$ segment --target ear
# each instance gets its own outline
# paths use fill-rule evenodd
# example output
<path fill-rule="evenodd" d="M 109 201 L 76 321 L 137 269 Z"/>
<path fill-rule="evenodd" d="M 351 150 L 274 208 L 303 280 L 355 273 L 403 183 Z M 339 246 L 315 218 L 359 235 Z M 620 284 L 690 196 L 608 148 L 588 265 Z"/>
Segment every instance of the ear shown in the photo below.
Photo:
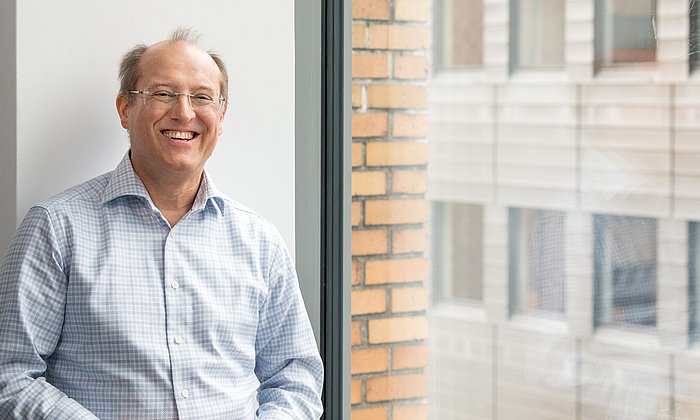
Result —
<path fill-rule="evenodd" d="M 119 116 L 121 124 L 123 128 L 128 129 L 129 127 L 128 120 L 128 116 L 129 106 L 128 101 L 125 95 L 121 94 L 116 97 L 116 106 Z"/>
<path fill-rule="evenodd" d="M 220 136 L 222 134 L 223 130 L 223 122 L 228 106 L 228 101 L 226 101 L 225 100 L 223 109 L 219 117 L 219 119 L 217 128 L 218 134 L 216 135 Z"/>

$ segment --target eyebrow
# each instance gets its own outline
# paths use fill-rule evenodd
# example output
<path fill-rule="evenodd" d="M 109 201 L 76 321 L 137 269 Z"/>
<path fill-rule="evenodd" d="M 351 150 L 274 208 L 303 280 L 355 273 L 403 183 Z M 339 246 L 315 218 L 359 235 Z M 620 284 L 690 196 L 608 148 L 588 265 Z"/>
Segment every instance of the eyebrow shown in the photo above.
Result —
<path fill-rule="evenodd" d="M 151 88 L 159 88 L 166 87 L 174 91 L 178 90 L 175 86 L 175 85 L 165 82 L 160 82 L 152 84 L 148 87 Z M 189 91 L 191 92 L 212 92 L 210 93 L 216 92 L 216 89 L 202 85 L 199 86 L 194 88 Z"/>

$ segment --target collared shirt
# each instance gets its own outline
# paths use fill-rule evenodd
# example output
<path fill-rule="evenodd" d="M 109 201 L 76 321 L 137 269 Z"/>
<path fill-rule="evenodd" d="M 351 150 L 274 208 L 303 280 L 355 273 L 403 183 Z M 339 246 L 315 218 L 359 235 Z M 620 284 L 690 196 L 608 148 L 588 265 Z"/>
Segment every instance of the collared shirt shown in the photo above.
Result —
<path fill-rule="evenodd" d="M 317 419 L 321 413 L 322 365 L 300 293 L 291 258 L 277 230 L 259 216 L 221 194 L 205 174 L 191 210 L 172 228 L 154 205 L 126 155 L 115 170 L 66 191 L 27 212 L 0 268 L 0 418 L 39 419 L 88 419 L 243 419 L 256 418 L 267 419 Z"/>

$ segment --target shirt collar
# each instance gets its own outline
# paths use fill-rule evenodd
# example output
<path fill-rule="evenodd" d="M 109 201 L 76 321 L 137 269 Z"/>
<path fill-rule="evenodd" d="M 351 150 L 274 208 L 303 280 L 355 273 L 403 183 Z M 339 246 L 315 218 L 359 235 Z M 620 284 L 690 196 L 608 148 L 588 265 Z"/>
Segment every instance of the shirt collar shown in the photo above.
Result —
<path fill-rule="evenodd" d="M 113 172 L 108 184 L 106 187 L 102 196 L 102 204 L 106 203 L 123 196 L 132 196 L 141 197 L 147 200 L 152 207 L 155 207 L 143 183 L 133 169 L 128 151 Z M 192 206 L 192 211 L 204 210 L 209 203 L 213 210 L 222 215 L 224 214 L 224 205 L 225 197 L 218 189 L 213 182 L 210 176 L 205 171 L 204 176 Z"/>

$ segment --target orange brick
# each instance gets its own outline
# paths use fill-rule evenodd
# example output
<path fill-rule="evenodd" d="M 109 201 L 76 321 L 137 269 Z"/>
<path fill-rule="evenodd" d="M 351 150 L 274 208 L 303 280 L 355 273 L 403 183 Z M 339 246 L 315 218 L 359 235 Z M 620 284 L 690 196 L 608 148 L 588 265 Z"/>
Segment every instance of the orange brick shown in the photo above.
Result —
<path fill-rule="evenodd" d="M 366 42 L 367 34 L 367 25 L 363 23 L 358 24 L 352 24 L 352 49 L 361 48 L 365 48 L 367 44 Z"/>
<path fill-rule="evenodd" d="M 427 290 L 422 287 L 409 287 L 405 288 L 400 288 L 392 289 L 391 293 L 392 311 L 396 313 L 400 312 L 421 311 L 425 311 L 427 308 Z"/>
<path fill-rule="evenodd" d="M 423 368 L 427 366 L 428 356 L 428 350 L 426 345 L 406 345 L 402 346 L 395 346 L 392 351 L 392 369 L 404 369 Z"/>
<path fill-rule="evenodd" d="M 352 19 L 388 20 L 390 16 L 390 7 L 389 0 L 352 0 Z"/>
<path fill-rule="evenodd" d="M 392 175 L 392 192 L 397 193 L 420 194 L 427 192 L 427 175 L 425 171 L 405 170 L 407 171 L 395 171 Z"/>
<path fill-rule="evenodd" d="M 352 346 L 354 346 L 361 345 L 363 340 L 362 339 L 362 321 L 352 321 Z"/>
<path fill-rule="evenodd" d="M 356 170 L 352 172 L 351 185 L 351 190 L 352 196 L 386 195 L 386 173 L 383 171 L 360 171 Z"/>
<path fill-rule="evenodd" d="M 351 150 L 352 157 L 352 166 L 355 167 L 363 165 L 363 158 L 364 144 L 361 142 L 352 142 L 352 152 Z"/>
<path fill-rule="evenodd" d="M 362 380 L 360 379 L 355 379 L 351 381 L 351 404 L 357 404 L 361 402 L 362 402 Z"/>
<path fill-rule="evenodd" d="M 384 229 L 373 229 L 371 230 L 353 230 L 351 240 L 351 250 L 352 256 L 359 256 L 383 254 L 388 254 L 388 244 L 387 231 Z"/>
<path fill-rule="evenodd" d="M 413 165 L 426 165 L 428 160 L 428 144 L 424 142 L 413 142 L 396 141 L 392 142 L 372 142 L 366 144 L 366 166 L 390 166 Z"/>
<path fill-rule="evenodd" d="M 388 370 L 388 349 L 384 347 L 380 348 L 373 348 L 352 350 L 351 357 L 351 374 L 354 375 L 359 374 L 383 372 Z"/>
<path fill-rule="evenodd" d="M 418 85 L 392 84 L 373 84 L 367 86 L 367 103 L 369 108 L 379 108 L 400 109 L 415 108 L 424 109 L 427 105 L 427 90 L 426 86 Z"/>
<path fill-rule="evenodd" d="M 395 259 L 373 260 L 365 261 L 365 284 L 368 285 L 425 281 L 428 273 L 428 264 L 426 258 L 412 258 L 408 259 Z"/>
<path fill-rule="evenodd" d="M 387 54 L 361 53 L 352 53 L 352 78 L 388 78 L 388 58 Z"/>
<path fill-rule="evenodd" d="M 382 137 L 387 135 L 388 118 L 386 112 L 371 112 L 367 113 L 361 112 L 354 112 L 352 116 L 352 137 L 358 138 L 363 137 Z"/>
<path fill-rule="evenodd" d="M 356 408 L 351 410 L 351 420 L 386 420 L 388 415 L 388 408 L 385 406 L 374 406 L 376 407 Z"/>
<path fill-rule="evenodd" d="M 427 26 L 371 24 L 369 28 L 369 48 L 374 49 L 409 50 L 425 50 L 429 44 L 429 34 Z"/>
<path fill-rule="evenodd" d="M 426 79 L 428 75 L 428 62 L 427 57 L 423 56 L 403 55 L 396 55 L 394 58 L 393 77 L 397 79 Z"/>
<path fill-rule="evenodd" d="M 398 137 L 426 137 L 428 134 L 428 119 L 426 114 L 411 114 L 395 113 L 393 117 L 393 124 L 392 135 Z"/>
<path fill-rule="evenodd" d="M 425 374 L 412 374 L 410 375 L 400 375 L 382 376 L 368 379 L 366 393 L 367 402 L 375 402 L 402 399 L 425 397 L 427 393 L 427 379 Z"/>
<path fill-rule="evenodd" d="M 358 108 L 362 107 L 363 100 L 362 99 L 363 94 L 362 93 L 362 84 L 357 83 L 353 83 L 352 86 L 352 90 L 351 94 L 352 98 L 352 107 L 354 108 Z"/>
<path fill-rule="evenodd" d="M 360 262 L 356 260 L 352 260 L 351 265 L 351 272 L 352 270 L 351 279 L 351 286 L 359 285 L 360 283 L 360 276 L 362 268 L 361 269 L 361 264 Z"/>
<path fill-rule="evenodd" d="M 351 292 L 351 311 L 352 315 L 363 315 L 375 313 L 381 313 L 386 312 L 386 289 L 382 288 L 375 289 L 355 290 Z"/>
<path fill-rule="evenodd" d="M 352 226 L 357 226 L 361 223 L 362 217 L 362 203 L 358 201 L 354 201 L 356 202 L 352 202 L 351 212 L 351 216 Z"/>
<path fill-rule="evenodd" d="M 427 319 L 423 316 L 414 316 L 410 317 L 402 317 L 388 318 L 372 319 L 368 321 L 368 340 L 370 344 L 378 344 L 427 339 L 428 326 Z"/>
<path fill-rule="evenodd" d="M 392 418 L 396 420 L 428 420 L 428 414 L 427 405 L 423 404 L 418 405 L 394 405 L 392 412 Z"/>
<path fill-rule="evenodd" d="M 425 228 L 420 228 L 418 229 L 406 229 L 394 230 L 392 233 L 392 252 L 395 254 L 419 252 L 424 252 L 427 248 L 427 234 Z"/>
<path fill-rule="evenodd" d="M 428 210 L 427 201 L 423 200 L 409 199 L 398 199 L 394 200 L 374 200 L 365 202 L 365 225 L 372 225 L 401 224 L 416 223 L 423 223 L 427 221 L 428 217 Z"/>
<path fill-rule="evenodd" d="M 395 6 L 394 15 L 396 20 L 407 21 L 427 21 L 429 16 L 429 0 L 395 0 Z"/>

